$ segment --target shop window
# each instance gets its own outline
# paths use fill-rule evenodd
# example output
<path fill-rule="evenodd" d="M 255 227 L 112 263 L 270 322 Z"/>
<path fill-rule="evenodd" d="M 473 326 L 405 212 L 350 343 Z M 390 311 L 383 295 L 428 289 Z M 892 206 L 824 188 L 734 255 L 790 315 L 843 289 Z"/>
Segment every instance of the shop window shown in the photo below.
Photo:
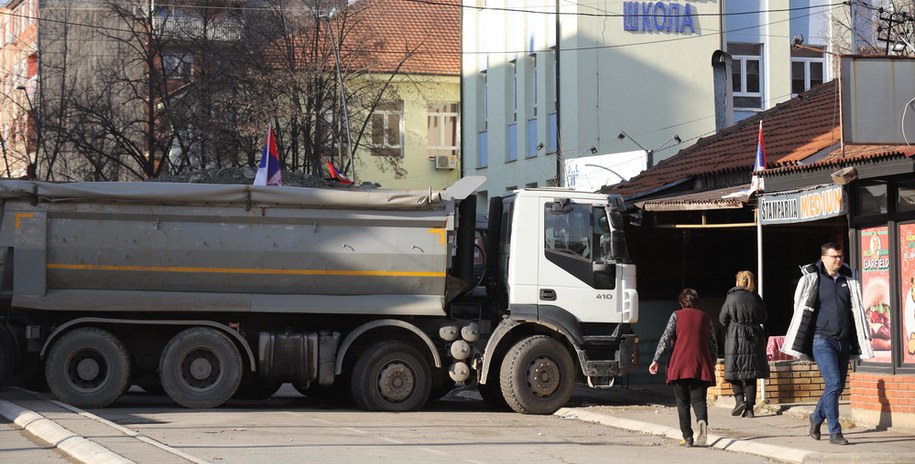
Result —
<path fill-rule="evenodd" d="M 915 211 L 915 181 L 899 183 L 898 190 L 896 210 L 901 213 Z"/>
<path fill-rule="evenodd" d="M 887 207 L 888 203 L 887 198 L 887 186 L 884 184 L 863 185 L 856 189 L 856 215 L 860 216 L 864 216 L 880 214 L 886 214 L 888 211 Z"/>

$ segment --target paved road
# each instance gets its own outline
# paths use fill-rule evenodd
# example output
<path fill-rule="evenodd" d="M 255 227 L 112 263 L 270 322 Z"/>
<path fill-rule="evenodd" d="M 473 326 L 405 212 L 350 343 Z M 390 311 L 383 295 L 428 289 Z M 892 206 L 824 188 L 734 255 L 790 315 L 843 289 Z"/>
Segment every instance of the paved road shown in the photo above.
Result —
<path fill-rule="evenodd" d="M 731 453 L 710 448 L 681 448 L 673 440 L 555 416 L 530 416 L 490 410 L 480 401 L 461 396 L 438 402 L 420 413 L 370 413 L 302 397 L 287 385 L 272 399 L 265 401 L 235 401 L 215 410 L 190 410 L 177 407 L 165 397 L 133 391 L 108 408 L 79 414 L 53 403 L 35 403 L 31 406 L 62 425 L 135 462 L 156 464 L 193 462 L 234 463 L 268 462 L 274 464 L 310 462 L 334 464 L 455 462 L 473 464 L 520 463 L 556 463 L 635 462 L 644 463 L 699 462 L 703 463 L 737 459 L 747 464 L 771 462 L 761 457 Z"/>

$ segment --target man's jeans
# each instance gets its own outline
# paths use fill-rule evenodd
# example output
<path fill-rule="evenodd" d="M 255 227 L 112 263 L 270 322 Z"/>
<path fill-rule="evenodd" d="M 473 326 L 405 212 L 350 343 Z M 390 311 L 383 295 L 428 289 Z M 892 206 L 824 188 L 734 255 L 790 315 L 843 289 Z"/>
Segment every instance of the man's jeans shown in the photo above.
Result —
<path fill-rule="evenodd" d="M 850 356 L 850 347 L 848 342 L 829 338 L 815 337 L 813 341 L 812 353 L 825 384 L 823 393 L 818 402 L 812 416 L 813 420 L 819 423 L 826 419 L 828 424 L 829 433 L 834 434 L 842 432 L 839 422 L 839 397 L 844 390 Z"/>

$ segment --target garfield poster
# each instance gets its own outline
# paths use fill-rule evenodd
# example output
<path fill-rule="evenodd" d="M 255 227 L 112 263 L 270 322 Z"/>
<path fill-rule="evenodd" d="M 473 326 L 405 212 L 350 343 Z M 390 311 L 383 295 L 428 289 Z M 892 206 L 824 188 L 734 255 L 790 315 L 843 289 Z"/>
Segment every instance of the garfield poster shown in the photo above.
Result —
<path fill-rule="evenodd" d="M 862 296 L 865 313 L 875 355 L 874 362 L 891 362 L 891 338 L 892 330 L 889 279 L 889 267 L 888 230 L 886 226 L 863 229 L 860 234 L 862 256 L 861 271 Z"/>

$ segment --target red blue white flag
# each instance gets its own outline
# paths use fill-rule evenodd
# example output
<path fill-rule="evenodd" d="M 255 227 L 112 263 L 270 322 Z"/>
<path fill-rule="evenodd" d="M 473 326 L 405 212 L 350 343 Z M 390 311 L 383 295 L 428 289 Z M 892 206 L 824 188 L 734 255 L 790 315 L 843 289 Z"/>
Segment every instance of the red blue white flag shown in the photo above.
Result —
<path fill-rule="evenodd" d="M 342 184 L 353 184 L 352 180 L 349 179 L 335 167 L 331 161 L 327 161 L 328 170 L 330 174 L 331 179 L 335 179 Z"/>
<path fill-rule="evenodd" d="M 268 132 L 257 172 L 254 181 L 253 185 L 272 185 L 281 186 L 282 184 L 279 158 L 272 126 L 268 126 Z"/>
<path fill-rule="evenodd" d="M 758 142 L 756 156 L 750 188 L 751 192 L 764 190 L 764 178 L 758 173 L 766 168 L 766 157 L 763 136 L 762 122 L 760 119 L 758 134 Z"/>

